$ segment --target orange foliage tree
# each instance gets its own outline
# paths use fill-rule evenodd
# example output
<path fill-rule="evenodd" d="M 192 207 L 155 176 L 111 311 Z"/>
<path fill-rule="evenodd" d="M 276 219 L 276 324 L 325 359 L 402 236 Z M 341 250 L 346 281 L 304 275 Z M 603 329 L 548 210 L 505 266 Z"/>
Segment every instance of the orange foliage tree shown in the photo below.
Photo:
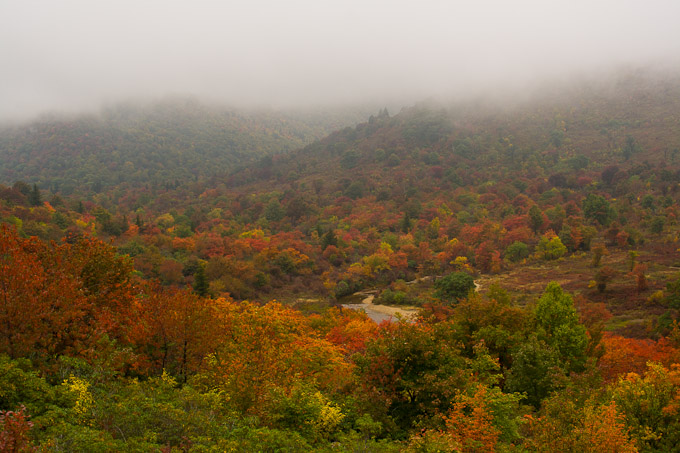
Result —
<path fill-rule="evenodd" d="M 132 268 L 127 259 L 117 256 L 114 248 L 94 239 L 83 239 L 73 243 L 47 244 L 36 238 L 23 239 L 13 230 L 3 226 L 0 230 L 0 351 L 14 357 L 27 356 L 49 361 L 63 354 L 86 356 L 92 352 L 94 344 L 105 334 L 111 339 L 126 343 L 134 291 L 130 276 Z"/>
<path fill-rule="evenodd" d="M 485 398 L 487 391 L 485 387 L 480 385 L 475 393 L 470 397 L 464 395 L 454 404 L 449 416 L 445 417 L 446 429 L 453 441 L 459 445 L 462 452 L 494 453 L 499 439 L 500 431 L 493 424 L 493 415 Z"/>
<path fill-rule="evenodd" d="M 140 354 L 139 367 L 159 375 L 164 369 L 184 378 L 198 371 L 205 357 L 213 350 L 215 345 L 213 312 L 208 299 L 204 299 L 186 289 L 173 289 L 163 288 L 156 284 L 147 284 L 142 295 L 138 299 L 135 321 L 131 337 Z"/>
<path fill-rule="evenodd" d="M 340 348 L 348 355 L 364 350 L 367 342 L 376 336 L 379 331 L 378 325 L 373 321 L 362 311 L 333 307 L 325 312 L 322 316 L 315 317 L 310 319 L 310 324 L 315 331 L 325 336 L 326 339 Z"/>
<path fill-rule="evenodd" d="M 658 340 L 625 338 L 617 335 L 605 334 L 602 340 L 605 352 L 598 364 L 605 380 L 612 381 L 618 377 L 630 373 L 642 374 L 647 368 L 647 362 L 658 362 L 667 366 L 680 360 L 680 352 L 665 337 Z"/>
<path fill-rule="evenodd" d="M 575 451 L 593 453 L 632 453 L 638 451 L 634 440 L 630 438 L 629 431 L 624 417 L 617 408 L 616 402 L 612 402 L 600 406 L 590 403 L 581 408 L 574 408 L 572 404 L 561 404 L 557 407 L 549 408 L 548 412 L 553 412 L 541 417 L 525 416 L 525 423 L 526 437 L 525 446 L 531 451 L 550 453 L 559 452 L 571 452 Z"/>
<path fill-rule="evenodd" d="M 130 257 L 118 255 L 115 248 L 100 241 L 92 238 L 84 238 L 72 244 L 63 244 L 64 259 L 69 265 L 69 273 L 76 276 L 79 281 L 79 289 L 86 295 L 88 302 L 87 319 L 97 335 L 107 335 L 112 338 L 123 343 L 128 343 L 129 322 L 132 317 L 134 300 L 137 293 L 132 277 L 133 266 Z"/>
<path fill-rule="evenodd" d="M 82 321 L 86 321 L 87 303 L 86 297 L 79 291 L 79 283 L 76 276 L 68 272 L 68 264 L 63 258 L 62 249 L 52 250 L 36 238 L 26 239 L 20 238 L 15 231 L 3 226 L 0 230 L 0 351 L 6 353 L 11 357 L 37 355 L 44 356 L 68 352 L 77 353 L 82 349 L 88 333 L 81 328 Z"/>
<path fill-rule="evenodd" d="M 222 299 L 214 300 L 217 323 L 216 335 L 219 341 L 214 353 L 208 357 L 205 371 L 197 376 L 196 383 L 202 387 L 221 391 L 235 408 L 243 412 L 257 415 L 266 410 L 268 400 L 274 391 L 290 393 L 301 381 L 327 391 L 338 391 L 350 381 L 352 367 L 344 358 L 343 350 L 315 334 L 302 314 L 277 303 L 271 303 L 261 306 L 246 302 L 238 303 Z"/>

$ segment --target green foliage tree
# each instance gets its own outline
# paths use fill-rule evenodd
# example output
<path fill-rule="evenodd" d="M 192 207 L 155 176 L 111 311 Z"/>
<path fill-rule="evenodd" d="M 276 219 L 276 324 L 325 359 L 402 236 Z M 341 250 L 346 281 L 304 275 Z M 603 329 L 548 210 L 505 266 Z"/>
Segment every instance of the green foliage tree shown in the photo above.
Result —
<path fill-rule="evenodd" d="M 209 284 L 206 273 L 205 265 L 200 265 L 196 270 L 194 277 L 193 289 L 195 293 L 202 297 L 206 297 L 209 296 Z"/>
<path fill-rule="evenodd" d="M 549 227 L 554 231 L 560 231 L 566 218 L 566 210 L 560 205 L 547 209 L 545 212 L 550 224 Z"/>
<path fill-rule="evenodd" d="M 629 160 L 631 156 L 641 151 L 641 147 L 637 143 L 634 137 L 630 136 L 626 137 L 625 143 L 622 149 L 622 153 L 626 161 Z"/>
<path fill-rule="evenodd" d="M 507 391 L 522 392 L 526 393 L 526 401 L 538 408 L 542 400 L 553 390 L 559 387 L 562 377 L 567 376 L 571 373 L 583 371 L 586 364 L 586 352 L 588 345 L 587 329 L 579 323 L 572 296 L 564 292 L 557 283 L 551 282 L 537 302 L 534 311 L 536 330 L 526 341 L 517 346 L 512 355 L 513 363 L 507 375 L 506 387 Z"/>
<path fill-rule="evenodd" d="M 632 250 L 630 250 L 628 254 L 629 256 L 629 271 L 633 272 L 633 270 L 636 265 L 636 260 L 639 255 L 639 252 Z"/>
<path fill-rule="evenodd" d="M 274 198 L 266 206 L 264 214 L 266 219 L 273 222 L 277 222 L 283 219 L 285 215 L 285 211 L 278 199 Z"/>
<path fill-rule="evenodd" d="M 458 339 L 461 343 L 466 356 L 473 357 L 476 349 L 482 343 L 491 356 L 498 359 L 498 364 L 501 370 L 507 370 L 512 362 L 511 351 L 524 341 L 531 320 L 528 312 L 516 306 L 508 293 L 493 283 L 484 295 L 477 293 L 473 293 L 456 305 L 450 318 L 454 324 Z"/>
<path fill-rule="evenodd" d="M 42 203 L 42 199 L 40 191 L 35 183 L 34 183 L 31 191 L 29 195 L 29 203 L 33 206 L 40 206 Z"/>
<path fill-rule="evenodd" d="M 565 255 L 567 251 L 567 249 L 562 242 L 558 236 L 553 236 L 551 239 L 547 236 L 543 236 L 539 242 L 536 248 L 536 252 L 542 259 L 549 260 L 555 260 Z"/>
<path fill-rule="evenodd" d="M 334 291 L 334 295 L 336 299 L 340 299 L 342 297 L 352 294 L 353 290 L 351 286 L 344 280 L 340 281 L 339 281 L 335 287 Z"/>
<path fill-rule="evenodd" d="M 529 225 L 534 232 L 534 233 L 538 233 L 542 226 L 544 221 L 543 213 L 537 205 L 533 205 L 529 210 L 528 215 L 529 221 Z"/>
<path fill-rule="evenodd" d="M 356 181 L 350 184 L 345 191 L 345 195 L 354 200 L 362 197 L 364 193 L 364 188 L 362 182 Z"/>
<path fill-rule="evenodd" d="M 562 146 L 564 138 L 564 133 L 562 130 L 554 129 L 550 132 L 550 138 L 551 142 L 556 148 L 560 148 Z"/>
<path fill-rule="evenodd" d="M 360 153 L 356 150 L 352 149 L 344 152 L 341 158 L 340 163 L 343 168 L 347 169 L 351 169 L 357 166 L 360 158 Z"/>
<path fill-rule="evenodd" d="M 321 240 L 321 249 L 324 250 L 329 246 L 337 246 L 338 244 L 337 237 L 333 229 L 332 228 L 324 234 Z"/>
<path fill-rule="evenodd" d="M 557 352 L 546 343 L 535 336 L 531 336 L 515 348 L 512 355 L 513 365 L 506 374 L 505 391 L 510 392 L 518 392 L 526 394 L 525 401 L 535 407 L 539 407 L 543 399 L 553 390 L 562 373 Z"/>
<path fill-rule="evenodd" d="M 585 218 L 596 221 L 601 225 L 607 226 L 616 215 L 614 208 L 610 204 L 604 197 L 591 193 L 582 201 L 582 208 Z"/>
<path fill-rule="evenodd" d="M 680 274 L 676 274 L 673 280 L 666 284 L 666 291 L 665 300 L 669 307 L 676 309 L 680 309 Z"/>
<path fill-rule="evenodd" d="M 568 163 L 570 167 L 574 170 L 578 170 L 583 169 L 587 167 L 589 163 L 589 161 L 588 157 L 581 154 L 580 154 L 569 159 Z"/>
<path fill-rule="evenodd" d="M 663 231 L 666 220 L 663 216 L 658 216 L 653 218 L 650 224 L 650 231 L 654 234 L 661 234 Z"/>
<path fill-rule="evenodd" d="M 650 194 L 646 194 L 642 199 L 640 204 L 643 208 L 651 210 L 654 210 L 655 206 L 655 201 L 654 197 Z"/>
<path fill-rule="evenodd" d="M 509 245 L 506 249 L 504 254 L 507 259 L 513 262 L 517 262 L 528 257 L 530 255 L 528 246 L 524 243 L 519 241 L 516 241 Z"/>
<path fill-rule="evenodd" d="M 588 339 L 585 326 L 580 324 L 572 296 L 564 291 L 557 283 L 550 282 L 536 304 L 535 313 L 538 328 L 538 338 L 543 340 L 558 351 L 561 360 L 565 365 L 565 371 L 580 371 L 584 368 L 586 359 L 585 355 Z"/>
<path fill-rule="evenodd" d="M 331 402 L 322 392 L 310 385 L 301 384 L 289 394 L 279 391 L 274 391 L 272 397 L 275 402 L 270 412 L 267 416 L 270 425 L 276 428 L 300 433 L 307 441 L 313 444 L 329 440 L 337 435 L 345 415 L 339 407 Z"/>
<path fill-rule="evenodd" d="M 468 274 L 464 272 L 454 272 L 436 281 L 434 285 L 435 289 L 435 296 L 441 300 L 450 303 L 455 302 L 466 297 L 471 290 L 475 288 L 474 279 Z"/>
<path fill-rule="evenodd" d="M 58 399 L 54 390 L 32 365 L 28 359 L 22 358 L 13 360 L 4 354 L 0 354 L 0 407 L 0 411 L 16 410 L 22 405 L 26 407 L 27 411 L 34 419 L 39 418 L 48 412 Z"/>
<path fill-rule="evenodd" d="M 395 154 L 390 154 L 390 155 L 387 160 L 387 165 L 390 167 L 395 167 L 400 165 L 401 163 L 401 159 Z"/>
<path fill-rule="evenodd" d="M 450 326 L 444 323 L 425 329 L 418 329 L 413 323 L 399 322 L 389 327 L 389 334 L 378 337 L 368 344 L 365 353 L 357 355 L 353 358 L 358 367 L 362 391 L 367 411 L 375 420 L 379 421 L 396 436 L 402 436 L 418 422 L 428 423 L 438 413 L 445 413 L 452 401 L 457 389 L 462 389 L 466 382 L 465 362 L 454 345 L 454 340 Z"/>
<path fill-rule="evenodd" d="M 400 223 L 401 229 L 402 232 L 407 233 L 410 231 L 411 227 L 411 218 L 408 212 L 404 212 L 404 215 Z"/>

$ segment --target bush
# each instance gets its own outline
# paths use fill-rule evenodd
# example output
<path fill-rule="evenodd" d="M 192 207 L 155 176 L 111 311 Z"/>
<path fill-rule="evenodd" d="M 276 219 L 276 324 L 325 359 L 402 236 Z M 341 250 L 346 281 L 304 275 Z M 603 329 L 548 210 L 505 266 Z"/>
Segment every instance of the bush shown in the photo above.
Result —
<path fill-rule="evenodd" d="M 384 304 L 395 305 L 402 305 L 408 302 L 407 294 L 402 291 L 393 291 L 389 288 L 384 290 L 381 294 L 378 301 Z"/>
<path fill-rule="evenodd" d="M 340 299 L 340 298 L 351 294 L 352 293 L 352 289 L 350 285 L 345 281 L 344 280 L 339 282 L 338 282 L 335 288 L 334 294 L 336 299 Z"/>

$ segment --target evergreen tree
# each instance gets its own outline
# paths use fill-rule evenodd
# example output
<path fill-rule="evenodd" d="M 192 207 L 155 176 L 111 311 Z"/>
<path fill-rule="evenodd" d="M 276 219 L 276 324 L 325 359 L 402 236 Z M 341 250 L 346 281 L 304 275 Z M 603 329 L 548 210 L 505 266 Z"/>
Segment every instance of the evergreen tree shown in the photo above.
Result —
<path fill-rule="evenodd" d="M 401 228 L 402 232 L 407 233 L 408 233 L 411 227 L 411 219 L 408 213 L 409 212 L 405 212 L 403 218 L 401 222 Z"/>
<path fill-rule="evenodd" d="M 206 297 L 209 296 L 209 286 L 206 274 L 204 265 L 200 265 L 196 271 L 194 275 L 194 282 L 193 286 L 194 292 L 202 297 Z"/>
<path fill-rule="evenodd" d="M 332 245 L 333 246 L 337 246 L 337 238 L 332 228 L 322 237 L 321 246 L 322 244 L 322 250 L 325 250 L 328 246 Z"/>
<path fill-rule="evenodd" d="M 29 194 L 29 201 L 32 206 L 39 206 L 43 203 L 42 202 L 40 191 L 37 186 L 35 183 L 30 193 Z"/>
<path fill-rule="evenodd" d="M 529 223 L 532 230 L 537 234 L 541 228 L 544 222 L 543 214 L 539 207 L 534 204 L 529 210 L 528 214 L 529 216 Z"/>

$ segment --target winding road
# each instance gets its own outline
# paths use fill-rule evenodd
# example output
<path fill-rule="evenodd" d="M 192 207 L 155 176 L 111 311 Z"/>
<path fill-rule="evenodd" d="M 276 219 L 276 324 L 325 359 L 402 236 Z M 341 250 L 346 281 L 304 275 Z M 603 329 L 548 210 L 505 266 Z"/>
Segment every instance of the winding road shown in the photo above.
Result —
<path fill-rule="evenodd" d="M 386 320 L 390 321 L 396 319 L 398 315 L 407 320 L 412 320 L 416 315 L 418 311 L 416 308 L 406 308 L 383 305 L 373 303 L 377 290 L 356 292 L 349 298 L 360 298 L 361 303 L 352 303 L 342 304 L 343 307 L 358 310 L 364 310 L 369 317 L 376 323 L 380 323 Z"/>

